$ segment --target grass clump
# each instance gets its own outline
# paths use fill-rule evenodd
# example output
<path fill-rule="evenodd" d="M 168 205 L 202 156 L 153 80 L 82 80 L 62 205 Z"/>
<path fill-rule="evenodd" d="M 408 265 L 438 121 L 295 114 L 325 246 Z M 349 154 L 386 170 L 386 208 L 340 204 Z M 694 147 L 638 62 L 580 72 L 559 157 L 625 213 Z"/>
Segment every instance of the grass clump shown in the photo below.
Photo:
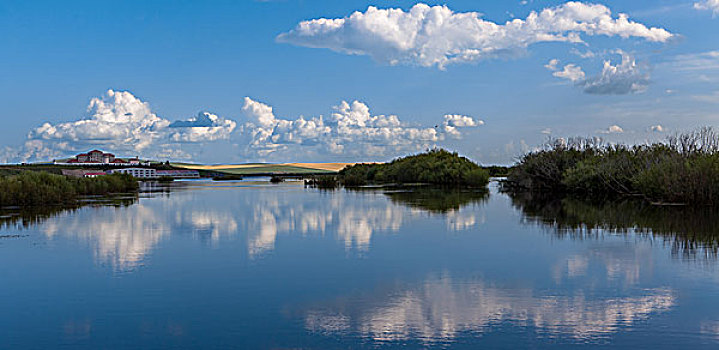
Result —
<path fill-rule="evenodd" d="M 389 163 L 375 164 L 359 164 L 348 167 L 340 171 L 338 176 L 341 184 L 346 187 L 356 187 L 371 184 L 385 184 L 390 183 L 397 184 L 420 183 L 447 186 L 485 187 L 489 181 L 489 173 L 478 165 L 465 157 L 461 157 L 455 152 L 451 152 L 441 149 L 433 149 L 424 153 L 396 159 Z"/>

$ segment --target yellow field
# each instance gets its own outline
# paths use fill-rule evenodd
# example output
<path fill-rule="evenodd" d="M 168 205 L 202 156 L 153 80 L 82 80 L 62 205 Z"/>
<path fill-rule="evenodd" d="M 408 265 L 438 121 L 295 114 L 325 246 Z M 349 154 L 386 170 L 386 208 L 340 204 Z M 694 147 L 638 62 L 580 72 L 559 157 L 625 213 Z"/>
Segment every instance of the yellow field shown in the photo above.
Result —
<path fill-rule="evenodd" d="M 335 171 L 337 172 L 348 166 L 356 164 L 354 163 L 286 163 L 282 165 L 290 166 L 306 168 L 324 170 L 331 171 Z"/>

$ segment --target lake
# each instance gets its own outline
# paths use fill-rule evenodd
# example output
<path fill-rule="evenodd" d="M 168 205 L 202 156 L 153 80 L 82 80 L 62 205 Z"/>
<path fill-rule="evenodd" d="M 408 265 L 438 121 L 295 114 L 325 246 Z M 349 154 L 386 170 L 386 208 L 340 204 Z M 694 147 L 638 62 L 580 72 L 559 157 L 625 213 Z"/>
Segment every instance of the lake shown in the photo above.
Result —
<path fill-rule="evenodd" d="M 186 181 L 165 185 L 145 185 L 140 196 L 93 202 L 78 208 L 17 213 L 7 209 L 0 214 L 0 349 L 205 348 L 282 349 L 487 348 L 719 348 L 719 264 L 717 260 L 719 217 L 715 210 L 649 206 L 630 202 L 591 204 L 501 194 L 492 182 L 489 193 L 422 189 L 412 191 L 398 190 L 326 191 L 306 188 L 300 183 Z"/>

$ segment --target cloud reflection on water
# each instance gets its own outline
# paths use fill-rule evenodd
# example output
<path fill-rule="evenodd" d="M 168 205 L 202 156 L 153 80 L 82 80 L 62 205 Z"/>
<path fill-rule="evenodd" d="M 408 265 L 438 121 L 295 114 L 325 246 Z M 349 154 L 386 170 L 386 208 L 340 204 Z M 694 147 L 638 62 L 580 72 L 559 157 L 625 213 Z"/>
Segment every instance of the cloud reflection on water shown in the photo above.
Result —
<path fill-rule="evenodd" d="M 120 270 L 130 269 L 140 264 L 153 247 L 169 234 L 169 227 L 165 217 L 158 215 L 156 209 L 142 204 L 137 204 L 129 207 L 115 208 L 101 207 L 85 208 L 71 215 L 65 215 L 46 221 L 40 228 L 49 239 L 59 235 L 72 237 L 88 243 L 93 249 L 96 260 L 100 263 L 106 263 Z"/>
<path fill-rule="evenodd" d="M 676 295 L 671 289 L 661 288 L 641 290 L 636 295 L 597 297 L 581 291 L 566 295 L 538 295 L 536 290 L 517 288 L 502 288 L 480 280 L 458 281 L 446 276 L 433 276 L 414 287 L 391 292 L 386 298 L 353 308 L 347 305 L 338 308 L 344 311 L 335 311 L 331 308 L 312 309 L 306 313 L 305 326 L 308 331 L 328 335 L 346 335 L 355 333 L 375 342 L 420 340 L 425 343 L 451 342 L 461 337 L 463 333 L 483 333 L 492 331 L 492 327 L 509 324 L 522 327 L 533 327 L 537 333 L 552 336 L 564 335 L 578 340 L 590 340 L 605 337 L 619 331 L 620 327 L 629 327 L 655 313 L 665 312 L 676 305 Z"/>
<path fill-rule="evenodd" d="M 590 275 L 590 269 L 595 268 L 600 270 L 606 275 L 606 279 L 620 285 L 627 286 L 637 285 L 642 274 L 653 268 L 653 259 L 651 246 L 638 244 L 620 244 L 599 244 L 591 246 L 584 251 L 570 255 L 552 267 L 552 275 L 555 282 L 559 283 L 563 281 L 581 278 Z"/>
<path fill-rule="evenodd" d="M 146 256 L 162 241 L 172 235 L 190 232 L 196 237 L 216 245 L 224 238 L 245 237 L 249 258 L 255 258 L 273 250 L 279 235 L 333 235 L 347 250 L 368 251 L 373 235 L 379 232 L 398 232 L 408 219 L 429 214 L 443 219 L 449 231 L 466 230 L 475 227 L 484 220 L 482 212 L 471 207 L 461 208 L 467 204 L 480 202 L 486 199 L 486 194 L 464 195 L 458 200 L 453 197 L 451 204 L 427 202 L 427 198 L 404 194 L 399 200 L 394 197 L 390 200 L 381 192 L 357 193 L 341 191 L 325 193 L 314 190 L 304 190 L 298 186 L 289 190 L 245 189 L 219 189 L 201 185 L 194 191 L 179 189 L 170 194 L 159 192 L 142 199 L 135 205 L 115 208 L 105 207 L 83 208 L 69 215 L 60 215 L 41 224 L 41 229 L 48 238 L 59 236 L 76 238 L 93 247 L 96 262 L 109 265 L 118 270 L 130 270 L 142 264 Z M 411 199 L 410 208 L 404 204 Z"/>

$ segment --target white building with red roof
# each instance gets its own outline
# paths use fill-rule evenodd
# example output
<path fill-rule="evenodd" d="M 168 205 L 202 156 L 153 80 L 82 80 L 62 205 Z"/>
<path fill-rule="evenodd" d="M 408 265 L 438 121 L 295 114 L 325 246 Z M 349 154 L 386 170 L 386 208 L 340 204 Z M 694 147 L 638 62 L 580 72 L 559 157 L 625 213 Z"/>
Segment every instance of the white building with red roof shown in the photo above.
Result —
<path fill-rule="evenodd" d="M 139 165 L 140 161 L 137 157 L 126 160 L 116 158 L 114 154 L 110 153 L 106 153 L 99 150 L 93 150 L 86 153 L 81 153 L 70 159 L 64 160 L 54 161 L 55 164 L 89 165 L 107 165 L 118 166 Z"/>

